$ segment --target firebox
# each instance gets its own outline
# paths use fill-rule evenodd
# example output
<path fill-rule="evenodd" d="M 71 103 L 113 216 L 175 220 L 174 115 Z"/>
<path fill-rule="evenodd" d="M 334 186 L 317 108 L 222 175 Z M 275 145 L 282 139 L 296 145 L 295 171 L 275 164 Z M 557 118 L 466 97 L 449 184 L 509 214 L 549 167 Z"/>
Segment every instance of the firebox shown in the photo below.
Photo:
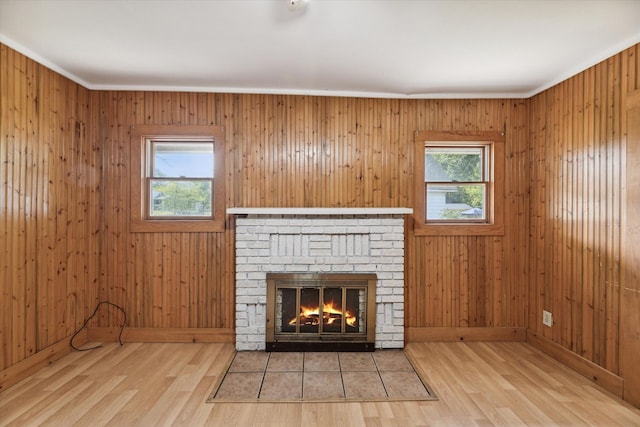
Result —
<path fill-rule="evenodd" d="M 375 347 L 376 284 L 377 278 L 375 274 L 323 274 L 267 273 L 266 351 L 373 351 Z"/>

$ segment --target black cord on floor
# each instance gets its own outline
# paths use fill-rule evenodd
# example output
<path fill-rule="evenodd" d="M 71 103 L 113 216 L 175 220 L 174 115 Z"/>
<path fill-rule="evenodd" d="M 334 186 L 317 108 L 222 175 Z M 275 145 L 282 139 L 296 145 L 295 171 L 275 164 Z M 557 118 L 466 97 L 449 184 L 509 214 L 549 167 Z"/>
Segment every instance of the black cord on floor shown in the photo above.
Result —
<path fill-rule="evenodd" d="M 123 345 L 122 336 L 124 328 L 126 324 L 126 314 L 125 310 L 121 307 L 113 303 L 106 301 L 100 301 L 97 305 L 92 315 L 88 318 L 85 321 L 81 328 L 77 330 L 71 338 L 70 345 L 73 350 L 80 351 L 86 351 L 96 349 L 102 347 L 102 345 L 98 345 L 93 347 L 83 349 L 76 347 L 73 343 L 74 338 L 85 328 L 88 323 L 97 313 L 101 305 L 105 304 L 110 305 L 116 308 L 122 312 L 123 316 L 123 320 L 118 339 L 120 344 Z"/>

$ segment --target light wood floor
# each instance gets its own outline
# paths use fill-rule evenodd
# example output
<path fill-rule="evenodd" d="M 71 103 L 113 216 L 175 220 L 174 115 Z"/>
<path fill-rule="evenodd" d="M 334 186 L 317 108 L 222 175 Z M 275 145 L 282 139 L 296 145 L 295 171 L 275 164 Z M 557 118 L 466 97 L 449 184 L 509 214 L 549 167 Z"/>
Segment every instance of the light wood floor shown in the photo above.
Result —
<path fill-rule="evenodd" d="M 438 401 L 330 403 L 204 403 L 207 397 L 224 370 L 234 348 L 227 344 L 153 344 L 127 343 L 122 347 L 114 343 L 90 352 L 72 353 L 0 394 L 0 425 L 21 426 L 41 425 L 64 426 L 154 426 L 173 425 L 196 426 L 283 426 L 326 427 L 335 426 L 540 425 L 640 426 L 640 411 L 617 398 L 525 343 L 411 343 L 406 349 L 439 397 Z"/>

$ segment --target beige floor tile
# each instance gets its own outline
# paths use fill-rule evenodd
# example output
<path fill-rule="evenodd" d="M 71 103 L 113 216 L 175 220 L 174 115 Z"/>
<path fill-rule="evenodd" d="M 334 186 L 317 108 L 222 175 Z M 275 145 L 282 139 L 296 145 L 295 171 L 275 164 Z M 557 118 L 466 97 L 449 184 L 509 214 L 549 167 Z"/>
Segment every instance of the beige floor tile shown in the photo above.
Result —
<path fill-rule="evenodd" d="M 303 398 L 306 399 L 316 400 L 331 399 L 341 399 L 345 397 L 342 379 L 340 372 L 305 372 L 303 379 Z"/>
<path fill-rule="evenodd" d="M 338 353 L 328 352 L 309 352 L 304 354 L 304 372 L 317 371 L 340 371 L 340 366 L 338 358 Z"/>
<path fill-rule="evenodd" d="M 373 357 L 376 365 L 379 371 L 413 371 L 413 368 L 402 350 L 381 350 L 373 353 Z"/>
<path fill-rule="evenodd" d="M 267 371 L 303 371 L 303 361 L 304 355 L 300 352 L 271 352 L 267 366 Z"/>
<path fill-rule="evenodd" d="M 422 398 L 426 398 L 430 397 L 428 392 L 414 371 L 396 371 L 394 372 L 381 372 L 380 375 L 389 397 L 392 398 L 411 398 L 415 399 Z"/>
<path fill-rule="evenodd" d="M 380 377 L 377 372 L 346 372 L 342 372 L 345 395 L 347 399 L 359 398 L 368 399 L 386 399 L 387 395 Z"/>
<path fill-rule="evenodd" d="M 260 351 L 242 351 L 237 353 L 229 369 L 229 372 L 264 372 L 269 357 L 269 353 Z"/>
<path fill-rule="evenodd" d="M 246 399 L 256 399 L 259 393 L 263 377 L 263 373 L 228 373 L 225 377 L 216 394 L 215 399 L 237 399 L 241 400 Z"/>
<path fill-rule="evenodd" d="M 259 398 L 266 400 L 274 399 L 278 400 L 287 399 L 300 399 L 302 396 L 302 372 L 266 372 L 264 378 Z"/>
<path fill-rule="evenodd" d="M 420 400 L 433 398 L 415 372 L 403 351 L 397 350 L 379 350 L 375 352 L 238 352 L 225 378 L 216 394 L 215 399 L 230 400 L 284 401 L 289 400 L 330 400 L 371 399 L 375 400 L 398 399 Z"/>
<path fill-rule="evenodd" d="M 343 353 L 339 353 L 340 367 L 342 372 L 349 372 L 356 371 L 360 372 L 367 371 L 372 371 L 376 373 L 377 369 L 373 360 L 372 353 L 366 352 L 347 352 Z"/>

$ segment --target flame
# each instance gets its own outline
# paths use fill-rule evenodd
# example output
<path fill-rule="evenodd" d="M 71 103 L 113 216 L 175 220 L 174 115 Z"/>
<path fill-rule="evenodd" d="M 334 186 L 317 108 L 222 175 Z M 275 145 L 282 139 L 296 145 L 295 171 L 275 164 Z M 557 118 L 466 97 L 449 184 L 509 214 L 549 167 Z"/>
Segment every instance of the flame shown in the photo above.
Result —
<path fill-rule="evenodd" d="M 300 325 L 315 326 L 319 324 L 320 315 L 319 311 L 319 307 L 307 306 L 301 306 L 300 311 Z M 323 320 L 326 325 L 332 325 L 336 322 L 340 321 L 343 314 L 341 310 L 335 307 L 333 301 L 323 305 L 323 311 L 322 316 Z M 357 324 L 357 319 L 351 312 L 347 311 L 345 313 L 345 321 L 348 326 L 355 327 Z M 295 325 L 298 318 L 293 318 L 289 323 L 289 325 Z"/>

